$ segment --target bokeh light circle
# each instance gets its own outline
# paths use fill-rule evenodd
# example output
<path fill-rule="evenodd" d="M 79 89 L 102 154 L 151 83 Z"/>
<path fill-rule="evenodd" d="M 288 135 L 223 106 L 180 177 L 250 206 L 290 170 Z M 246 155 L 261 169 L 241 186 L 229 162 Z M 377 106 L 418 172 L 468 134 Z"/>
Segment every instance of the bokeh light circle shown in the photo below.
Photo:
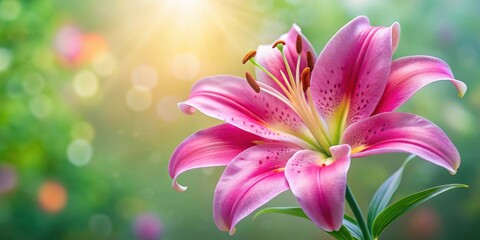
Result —
<path fill-rule="evenodd" d="M 90 143 L 87 141 L 83 139 L 77 139 L 72 142 L 69 145 L 67 149 L 67 153 L 68 159 L 73 165 L 78 166 L 83 166 L 89 163 L 93 155 L 93 149 Z"/>
<path fill-rule="evenodd" d="M 112 230 L 112 224 L 111 220 L 107 215 L 101 214 L 97 214 L 92 216 L 89 220 L 89 227 L 90 231 L 98 235 L 102 236 L 106 236 L 110 234 Z"/>
<path fill-rule="evenodd" d="M 51 112 L 53 108 L 51 99 L 47 96 L 42 94 L 43 95 L 38 95 L 32 98 L 29 103 L 29 107 L 31 112 L 36 118 L 41 119 L 47 117 Z"/>
<path fill-rule="evenodd" d="M 41 186 L 38 195 L 38 201 L 42 210 L 48 213 L 57 213 L 61 211 L 65 207 L 67 200 L 67 193 L 63 185 L 58 182 L 54 181 L 45 181 Z"/>
<path fill-rule="evenodd" d="M 8 192 L 14 189 L 17 184 L 17 173 L 14 167 L 8 164 L 1 164 L 0 167 L 0 195 L 4 193 Z"/>
<path fill-rule="evenodd" d="M 142 65 L 138 66 L 132 71 L 131 78 L 133 85 L 150 90 L 154 88 L 157 83 L 158 79 L 157 72 L 151 67 L 147 65 Z"/>
<path fill-rule="evenodd" d="M 77 28 L 73 26 L 65 26 L 59 30 L 55 38 L 55 48 L 59 55 L 62 59 L 68 62 L 72 62 L 77 60 L 80 56 L 82 49 L 83 44 L 82 41 L 82 35 L 81 31 Z"/>
<path fill-rule="evenodd" d="M 138 239 L 143 240 L 148 240 L 161 239 L 163 234 L 163 226 L 160 220 L 154 215 L 149 213 L 145 213 L 145 214 L 140 215 L 135 219 L 134 226 L 134 230 L 136 235 Z"/>
<path fill-rule="evenodd" d="M 98 79 L 96 75 L 90 71 L 84 70 L 76 74 L 73 80 L 73 83 L 74 89 L 77 95 L 81 97 L 89 97 L 94 96 L 98 89 Z"/>
<path fill-rule="evenodd" d="M 166 96 L 159 101 L 157 105 L 157 113 L 158 117 L 164 121 L 168 122 L 172 122 L 179 118 L 180 112 L 177 106 L 180 101 L 181 100 L 176 97 L 172 96 Z"/>
<path fill-rule="evenodd" d="M 143 111 L 147 110 L 150 106 L 152 101 L 152 96 L 151 92 L 147 89 L 140 87 L 135 86 L 128 90 L 126 94 L 126 102 L 128 106 L 131 110 L 138 111 Z"/>
<path fill-rule="evenodd" d="M 171 64 L 172 72 L 175 77 L 181 80 L 190 80 L 194 79 L 199 72 L 200 68 L 201 67 L 200 62 L 196 55 L 192 53 L 181 53 L 174 57 L 172 61 L 172 66 Z"/>
<path fill-rule="evenodd" d="M 0 72 L 3 72 L 7 70 L 10 66 L 12 60 L 12 56 L 11 51 L 5 48 L 0 48 Z"/>

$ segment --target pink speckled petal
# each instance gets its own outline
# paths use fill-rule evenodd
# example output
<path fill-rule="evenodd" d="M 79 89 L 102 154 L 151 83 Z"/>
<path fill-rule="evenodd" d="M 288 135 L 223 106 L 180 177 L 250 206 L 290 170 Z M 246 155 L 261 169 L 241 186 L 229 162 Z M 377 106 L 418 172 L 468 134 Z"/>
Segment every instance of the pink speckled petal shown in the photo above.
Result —
<path fill-rule="evenodd" d="M 356 18 L 344 26 L 328 43 L 319 56 L 314 68 L 311 81 L 311 89 L 313 100 L 318 111 L 327 121 L 333 130 L 339 129 L 339 124 L 349 125 L 354 122 L 367 117 L 373 112 L 384 90 L 391 67 L 393 48 L 398 44 L 399 24 L 395 23 L 389 27 L 370 26 L 368 18 L 362 16 Z"/>
<path fill-rule="evenodd" d="M 184 172 L 193 169 L 205 167 L 222 166 L 226 165 L 236 156 L 241 152 L 250 147 L 254 146 L 256 141 L 265 141 L 265 139 L 261 138 L 256 135 L 246 132 L 229 124 L 223 124 L 200 131 L 185 139 L 174 151 L 169 162 L 169 173 L 173 180 L 172 187 L 178 191 L 185 191 L 186 187 L 180 185 L 176 180 L 179 175 Z"/>
<path fill-rule="evenodd" d="M 285 174 L 291 190 L 307 215 L 317 226 L 326 231 L 331 231 L 340 229 L 343 220 L 347 173 L 350 163 L 350 146 L 345 144 L 331 147 L 332 159 L 327 159 L 317 152 L 306 150 L 298 151 L 288 162 L 286 167 Z"/>
<path fill-rule="evenodd" d="M 232 235 L 235 231 L 235 226 L 239 221 L 264 204 L 279 194 L 288 189 L 288 185 L 284 175 L 284 168 L 287 161 L 299 148 L 291 147 L 281 144 L 264 144 L 256 146 L 250 148 L 240 154 L 228 165 L 218 183 L 215 192 L 213 207 L 214 220 L 218 228 L 223 231 L 229 231 Z"/>
<path fill-rule="evenodd" d="M 263 91 L 257 93 L 250 87 L 245 79 L 233 76 L 212 76 L 200 80 L 195 84 L 188 100 L 179 104 L 180 109 L 189 114 L 193 113 L 195 109 L 197 109 L 209 116 L 219 119 L 246 131 L 267 139 L 279 140 L 283 141 L 294 142 L 299 145 L 306 146 L 305 142 L 300 139 L 305 139 L 304 134 L 308 134 L 307 130 L 301 118 L 285 103 Z"/>
<path fill-rule="evenodd" d="M 440 59 L 428 56 L 409 56 L 393 61 L 389 79 L 382 97 L 376 109 L 374 114 L 393 111 L 407 101 L 418 91 L 425 86 L 431 83 L 442 80 L 448 80 L 456 87 L 459 97 L 463 97 L 467 89 L 466 84 L 461 81 L 455 79 L 448 64 L 441 60 Z"/>
<path fill-rule="evenodd" d="M 351 145 L 352 149 L 352 157 L 362 157 L 375 154 L 398 152 L 407 152 L 412 153 L 432 163 L 445 168 L 452 174 L 455 173 L 460 164 L 460 157 L 458 151 L 445 133 L 437 126 L 431 122 L 419 116 L 412 114 L 396 112 L 388 112 L 379 114 L 356 123 L 347 128 L 342 137 L 341 142 Z"/>
<path fill-rule="evenodd" d="M 307 38 L 302 35 L 300 27 L 294 24 L 289 31 L 281 36 L 278 40 L 284 40 L 286 43 L 284 50 L 286 58 L 292 72 L 295 76 L 298 55 L 296 51 L 296 40 L 298 35 L 302 36 L 303 43 L 299 73 L 301 73 L 303 69 L 307 67 L 307 51 L 311 52 L 315 60 L 317 58 L 314 50 Z M 281 70 L 287 76 L 287 71 L 280 52 L 277 48 L 272 48 L 272 44 L 269 45 L 260 45 L 257 50 L 256 61 L 270 72 L 283 83 L 284 83 L 282 76 L 280 72 Z M 257 79 L 273 87 L 282 93 L 283 93 L 276 83 L 266 74 L 260 69 L 256 68 L 256 73 Z"/>

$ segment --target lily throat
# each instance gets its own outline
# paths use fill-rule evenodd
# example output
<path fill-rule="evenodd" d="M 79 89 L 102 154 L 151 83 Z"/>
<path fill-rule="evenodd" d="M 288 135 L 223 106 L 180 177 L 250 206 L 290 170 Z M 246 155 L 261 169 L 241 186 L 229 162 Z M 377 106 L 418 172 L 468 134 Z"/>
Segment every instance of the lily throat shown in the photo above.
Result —
<path fill-rule="evenodd" d="M 276 98 L 284 103 L 292 109 L 303 121 L 307 129 L 305 131 L 290 133 L 305 141 L 312 149 L 320 152 L 327 156 L 331 156 L 329 148 L 334 145 L 338 145 L 340 133 L 344 128 L 339 128 L 334 131 L 328 128 L 327 123 L 318 113 L 313 103 L 310 88 L 310 81 L 315 61 L 313 54 L 309 51 L 302 53 L 302 37 L 298 35 L 296 41 L 296 67 L 293 71 L 287 60 L 284 48 L 286 43 L 281 40 L 275 42 L 272 47 L 277 49 L 282 56 L 285 72 L 282 70 L 275 74 L 282 76 L 278 78 L 271 72 L 254 60 L 256 53 L 255 51 L 248 52 L 242 60 L 243 63 L 249 62 L 258 68 L 273 80 L 277 88 L 275 88 L 265 83 L 255 80 L 251 74 L 247 72 L 246 77 L 248 83 L 256 93 L 262 91 Z M 302 54 L 306 55 L 307 67 L 301 69 L 301 64 Z"/>

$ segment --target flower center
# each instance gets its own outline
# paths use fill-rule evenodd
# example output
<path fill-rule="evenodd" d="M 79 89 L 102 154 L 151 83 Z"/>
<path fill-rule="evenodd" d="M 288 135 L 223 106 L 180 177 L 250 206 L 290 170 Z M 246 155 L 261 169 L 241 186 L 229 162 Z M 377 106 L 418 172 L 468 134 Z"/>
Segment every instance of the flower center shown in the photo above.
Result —
<path fill-rule="evenodd" d="M 247 60 L 260 69 L 270 77 L 278 86 L 281 90 L 281 92 L 266 84 L 255 80 L 250 73 L 246 72 L 246 78 L 248 83 L 257 93 L 262 91 L 278 99 L 293 109 L 304 122 L 309 131 L 307 135 L 299 133 L 301 138 L 311 145 L 315 149 L 331 157 L 329 149 L 332 144 L 329 134 L 328 127 L 324 119 L 318 115 L 313 103 L 310 90 L 310 81 L 311 75 L 314 65 L 314 59 L 312 53 L 308 50 L 306 54 L 308 66 L 300 72 L 301 65 L 300 65 L 303 48 L 303 40 L 298 34 L 296 42 L 296 51 L 297 55 L 296 70 L 297 71 L 293 72 L 286 58 L 284 50 L 285 42 L 281 40 L 274 43 L 272 47 L 280 51 L 286 71 L 279 70 L 282 77 L 279 79 L 269 71 L 254 60 L 256 52 L 254 51 L 247 53 L 242 62 L 246 64 Z"/>

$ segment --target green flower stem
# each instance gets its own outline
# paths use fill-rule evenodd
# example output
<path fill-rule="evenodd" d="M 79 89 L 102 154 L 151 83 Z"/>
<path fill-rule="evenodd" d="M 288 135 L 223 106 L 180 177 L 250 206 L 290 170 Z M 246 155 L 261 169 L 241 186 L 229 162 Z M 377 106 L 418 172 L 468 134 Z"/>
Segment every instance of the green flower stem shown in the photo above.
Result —
<path fill-rule="evenodd" d="M 372 240 L 371 234 L 370 233 L 368 229 L 362 213 L 347 183 L 346 190 L 346 199 L 350 207 L 353 212 L 355 217 L 362 232 L 363 236 L 365 240 Z"/>

